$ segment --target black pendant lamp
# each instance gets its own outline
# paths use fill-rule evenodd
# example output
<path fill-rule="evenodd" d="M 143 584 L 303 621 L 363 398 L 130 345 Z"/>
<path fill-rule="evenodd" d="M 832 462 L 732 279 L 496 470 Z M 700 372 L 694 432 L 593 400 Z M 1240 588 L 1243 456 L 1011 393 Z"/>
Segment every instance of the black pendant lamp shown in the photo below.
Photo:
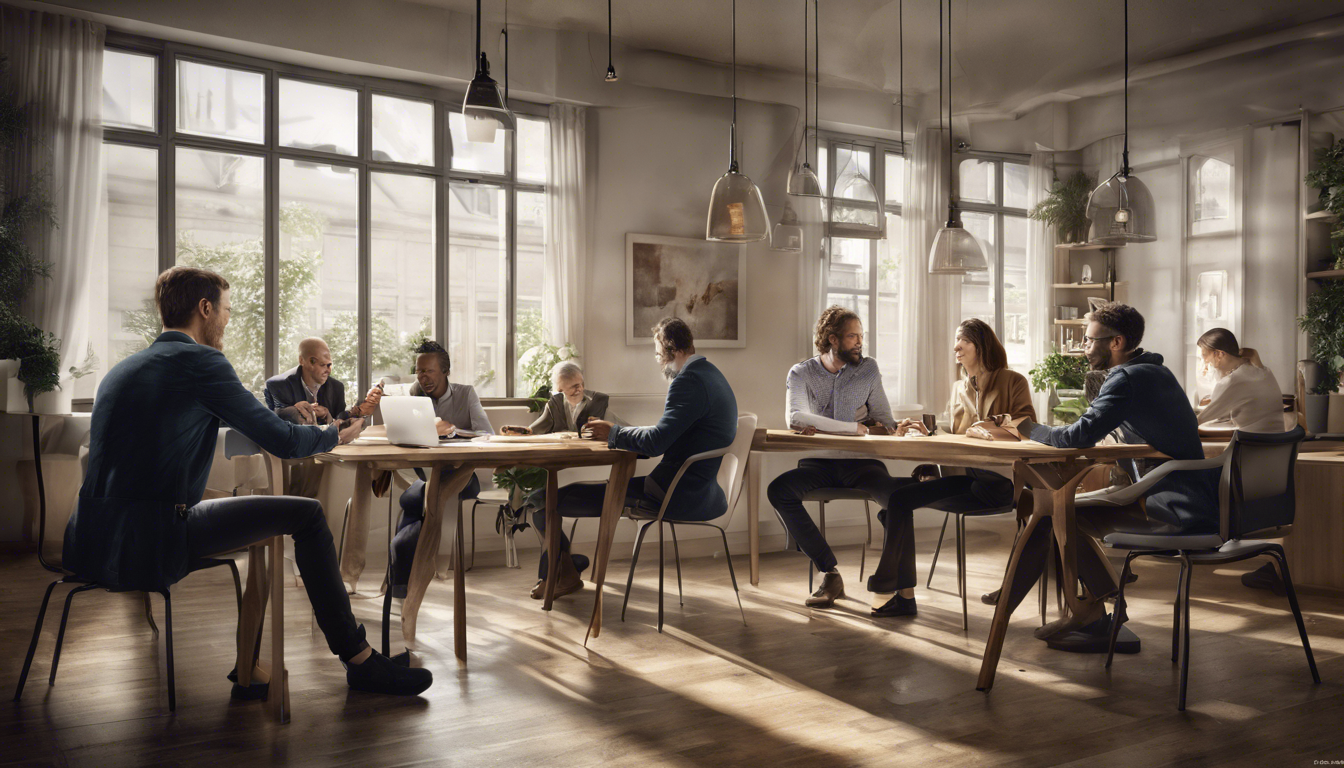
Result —
<path fill-rule="evenodd" d="M 804 18 L 803 36 L 804 49 L 804 108 L 802 114 L 802 121 L 800 142 L 795 162 L 789 173 L 786 190 L 789 195 L 812 197 L 823 197 L 823 192 L 819 179 L 808 161 L 807 146 L 808 97 L 807 64 L 807 0 L 803 0 Z"/>
<path fill-rule="evenodd" d="M 608 0 L 608 22 L 609 64 L 604 78 L 606 82 L 615 82 L 619 79 L 613 63 L 612 50 L 613 27 L 612 22 L 612 0 Z"/>
<path fill-rule="evenodd" d="M 949 274 L 962 275 L 974 272 L 988 272 L 988 263 L 978 239 L 964 228 L 959 218 L 953 186 L 952 89 L 952 39 L 951 4 L 949 0 L 948 8 L 947 48 L 948 52 L 948 98 L 947 127 L 948 137 L 947 180 L 949 195 L 949 216 L 945 226 L 938 231 L 930 250 L 928 270 L 930 274 Z M 939 53 L 940 105 L 941 101 L 943 63 L 942 50 L 942 4 L 940 1 L 939 11 L 940 49 Z"/>
<path fill-rule="evenodd" d="M 513 130 L 516 125 L 515 117 L 508 108 L 506 100 L 497 83 L 489 74 L 489 63 L 486 55 L 481 49 L 481 0 L 476 1 L 476 69 L 474 77 L 467 89 L 463 104 L 463 113 L 468 141 L 478 143 L 493 143 L 498 129 Z"/>
<path fill-rule="evenodd" d="M 1150 242 L 1156 240 L 1154 200 L 1151 193 L 1141 181 L 1135 177 L 1129 164 L 1128 141 L 1128 0 L 1124 0 L 1124 61 L 1125 75 L 1124 95 L 1125 129 L 1121 169 L 1091 192 L 1086 213 L 1091 222 L 1090 244 L 1120 246 L 1130 243 Z"/>
<path fill-rule="evenodd" d="M 733 0 L 732 32 L 733 36 L 732 57 L 733 67 L 732 122 L 730 130 L 730 164 L 728 170 L 716 183 L 713 189 L 707 217 L 706 239 L 711 241 L 732 242 L 755 242 L 765 240 L 769 235 L 769 222 L 762 196 L 756 185 L 745 175 L 740 172 L 737 157 L 736 122 L 737 109 L 736 94 L 736 16 L 735 12 L 736 0 Z"/>

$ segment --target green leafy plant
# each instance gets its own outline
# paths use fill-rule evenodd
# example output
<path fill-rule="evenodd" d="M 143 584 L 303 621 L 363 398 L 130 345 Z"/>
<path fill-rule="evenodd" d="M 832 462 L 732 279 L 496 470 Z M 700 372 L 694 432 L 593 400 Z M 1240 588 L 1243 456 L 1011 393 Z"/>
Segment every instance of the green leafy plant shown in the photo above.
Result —
<path fill-rule="evenodd" d="M 1321 190 L 1321 201 L 1325 209 L 1337 215 L 1344 215 L 1344 138 L 1331 146 L 1318 149 L 1315 154 L 1316 167 L 1306 174 L 1304 181 L 1308 186 Z"/>
<path fill-rule="evenodd" d="M 1298 327 L 1309 335 L 1311 356 L 1326 369 L 1325 380 L 1331 388 L 1327 392 L 1337 391 L 1340 367 L 1344 367 L 1344 281 L 1325 281 L 1316 291 L 1307 298 L 1305 314 L 1297 318 Z"/>
<path fill-rule="evenodd" d="M 1087 365 L 1086 357 L 1072 356 L 1055 351 L 1047 355 L 1034 367 L 1028 372 L 1034 390 L 1040 392 L 1052 389 L 1083 389 Z"/>
<path fill-rule="evenodd" d="M 1083 171 L 1078 171 L 1063 180 L 1054 180 L 1046 198 L 1036 205 L 1028 214 L 1031 219 L 1044 222 L 1055 229 L 1057 241 L 1062 244 L 1080 242 L 1086 239 L 1090 222 L 1087 216 L 1087 203 L 1096 179 Z"/>
<path fill-rule="evenodd" d="M 510 506 L 520 506 L 527 496 L 545 485 L 547 477 L 547 470 L 536 467 L 518 466 L 507 469 L 496 471 L 493 475 L 493 480 L 496 487 L 510 492 Z"/>
<path fill-rule="evenodd" d="M 568 343 L 558 347 L 546 342 L 546 329 L 539 310 L 531 309 L 521 315 L 518 322 L 517 347 L 523 351 L 519 359 L 520 382 L 524 390 L 532 393 L 529 397 L 529 410 L 534 413 L 541 411 L 552 394 L 550 372 L 558 363 L 577 358 L 576 350 Z"/>
<path fill-rule="evenodd" d="M 1053 408 L 1052 412 L 1058 423 L 1065 425 L 1074 423 L 1086 412 L 1089 407 L 1087 401 L 1083 398 L 1075 398 L 1062 402 Z"/>

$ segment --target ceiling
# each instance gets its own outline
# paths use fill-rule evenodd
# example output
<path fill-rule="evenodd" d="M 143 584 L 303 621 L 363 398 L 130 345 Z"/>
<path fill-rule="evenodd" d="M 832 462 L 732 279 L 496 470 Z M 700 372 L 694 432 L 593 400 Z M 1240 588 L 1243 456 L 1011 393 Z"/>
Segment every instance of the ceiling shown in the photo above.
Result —
<path fill-rule="evenodd" d="M 1123 60 L 1123 4 L 1117 0 L 951 0 L 958 114 L 968 110 L 1010 112 L 1048 98 L 1066 98 L 1120 77 Z M 1134 0 L 1129 8 L 1131 67 L 1264 36 L 1331 17 L 1344 17 L 1344 0 Z M 820 68 L 824 85 L 899 93 L 899 0 L 827 0 L 821 3 Z M 612 0 L 616 41 L 629 46 L 714 62 L 728 62 L 731 48 L 731 0 Z M 738 63 L 765 71 L 800 73 L 803 66 L 803 0 L 738 0 Z M 904 0 L 906 93 L 936 92 L 938 67 L 938 1 Z M 606 35 L 606 4 L 599 0 L 508 0 L 509 23 Z M 470 15 L 475 13 L 474 0 L 413 0 Z M 486 0 L 482 11 L 489 26 L 503 23 L 505 0 Z"/>

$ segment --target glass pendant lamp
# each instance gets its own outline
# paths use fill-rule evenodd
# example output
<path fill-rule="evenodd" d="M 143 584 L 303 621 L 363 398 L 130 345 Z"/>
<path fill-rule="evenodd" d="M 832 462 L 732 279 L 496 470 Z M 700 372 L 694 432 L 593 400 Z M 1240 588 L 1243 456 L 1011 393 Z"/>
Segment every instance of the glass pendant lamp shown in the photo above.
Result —
<path fill-rule="evenodd" d="M 515 119 L 506 102 L 497 82 L 490 77 L 488 57 L 481 49 L 481 0 L 476 1 L 476 69 L 474 77 L 467 89 L 463 104 L 463 113 L 468 141 L 480 143 L 493 143 L 498 129 L 511 130 L 515 128 Z"/>
<path fill-rule="evenodd" d="M 804 71 L 803 75 L 804 89 L 804 108 L 802 114 L 802 128 L 798 152 L 788 177 L 786 189 L 788 195 L 812 197 L 823 197 L 821 182 L 808 161 L 807 142 L 808 94 L 806 45 L 807 41 L 807 0 L 803 0 L 804 16 Z"/>
<path fill-rule="evenodd" d="M 750 178 L 740 172 L 737 157 L 736 124 L 737 105 L 736 101 L 735 12 L 736 0 L 733 0 L 733 74 L 732 121 L 730 131 L 730 162 L 728 170 L 716 183 L 713 189 L 707 217 L 706 239 L 711 241 L 732 242 L 755 242 L 765 240 L 769 235 L 769 223 L 762 195 Z"/>
<path fill-rule="evenodd" d="M 786 198 L 784 209 L 779 222 L 771 229 L 770 246 L 771 251 L 794 252 L 802 251 L 803 231 L 796 214 L 791 204 Z"/>
<path fill-rule="evenodd" d="M 867 239 L 883 239 L 885 235 L 885 219 L 875 187 L 863 171 L 858 149 L 850 144 L 847 160 L 836 177 L 830 203 L 830 220 L 827 233 L 832 237 Z"/>
<path fill-rule="evenodd" d="M 1120 246 L 1130 243 L 1150 242 L 1156 240 L 1154 200 L 1151 193 L 1143 182 L 1133 175 L 1128 153 L 1128 1 L 1124 2 L 1125 33 L 1125 73 L 1124 100 L 1125 121 L 1124 146 L 1120 170 L 1092 191 L 1088 201 L 1087 216 L 1091 221 L 1090 244 Z"/>
<path fill-rule="evenodd" d="M 949 192 L 948 221 L 937 233 L 929 253 L 928 270 L 930 274 L 947 274 L 962 275 L 974 272 L 988 271 L 988 263 L 980 243 L 974 235 L 965 230 L 960 220 L 955 197 L 952 191 L 953 178 L 952 169 L 952 98 L 950 68 L 952 49 L 951 8 L 949 4 L 947 43 L 949 68 L 947 126 L 948 136 L 948 158 L 947 181 Z M 939 53 L 940 103 L 941 99 L 943 63 L 942 50 L 942 2 L 939 3 L 940 49 Z"/>

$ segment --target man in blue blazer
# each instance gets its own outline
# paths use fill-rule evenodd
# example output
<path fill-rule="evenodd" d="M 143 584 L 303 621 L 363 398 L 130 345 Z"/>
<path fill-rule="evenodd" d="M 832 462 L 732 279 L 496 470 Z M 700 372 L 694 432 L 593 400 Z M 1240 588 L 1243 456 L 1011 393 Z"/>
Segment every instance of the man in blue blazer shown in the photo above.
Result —
<path fill-rule="evenodd" d="M 609 447 L 663 458 L 648 476 L 632 478 L 627 490 L 626 505 L 657 511 L 678 470 L 689 456 L 730 446 L 736 435 L 738 413 L 734 394 L 724 375 L 702 355 L 696 354 L 693 336 L 689 326 L 679 318 L 664 318 L 653 330 L 657 359 L 670 382 L 663 415 L 655 426 L 623 427 L 604 420 L 588 420 L 582 437 L 607 443 Z M 671 520 L 702 521 L 717 518 L 726 512 L 728 502 L 716 478 L 721 462 L 720 457 L 694 463 L 679 480 L 665 518 Z M 570 485 L 559 489 L 557 504 L 559 514 L 566 517 L 600 517 L 607 483 Z M 569 543 L 562 533 L 560 567 L 555 595 L 565 595 L 581 589 L 583 584 L 573 558 L 569 554 Z M 528 500 L 534 507 L 534 523 L 542 533 L 545 527 L 545 490 L 536 493 Z M 544 554 L 532 598 L 539 599 L 543 596 L 547 562 Z"/>
<path fill-rule="evenodd" d="M 294 538 L 295 559 L 318 623 L 332 651 L 347 665 L 347 682 L 353 689 L 407 695 L 419 694 L 433 682 L 429 670 L 406 668 L 372 651 L 352 613 L 338 567 L 333 538 L 319 502 L 299 497 L 250 496 L 202 500 L 222 422 L 280 458 L 300 458 L 327 451 L 358 436 L 363 420 L 335 423 L 326 428 L 288 424 L 262 405 L 242 384 L 221 350 L 231 308 L 228 281 L 209 270 L 178 266 L 162 272 L 155 285 L 155 297 L 164 330 L 151 345 L 111 368 L 100 385 L 92 412 L 88 470 L 64 540 L 64 565 L 78 576 L 113 587 L 162 592 L 191 571 L 194 562 L 282 534 Z"/>
<path fill-rule="evenodd" d="M 329 347 L 322 338 L 310 337 L 299 342 L 299 365 L 266 381 L 264 394 L 266 406 L 287 421 L 302 424 L 324 424 L 351 418 L 369 418 L 376 406 L 377 388 L 371 390 L 366 399 L 346 411 L 345 384 L 331 375 L 333 363 Z"/>

